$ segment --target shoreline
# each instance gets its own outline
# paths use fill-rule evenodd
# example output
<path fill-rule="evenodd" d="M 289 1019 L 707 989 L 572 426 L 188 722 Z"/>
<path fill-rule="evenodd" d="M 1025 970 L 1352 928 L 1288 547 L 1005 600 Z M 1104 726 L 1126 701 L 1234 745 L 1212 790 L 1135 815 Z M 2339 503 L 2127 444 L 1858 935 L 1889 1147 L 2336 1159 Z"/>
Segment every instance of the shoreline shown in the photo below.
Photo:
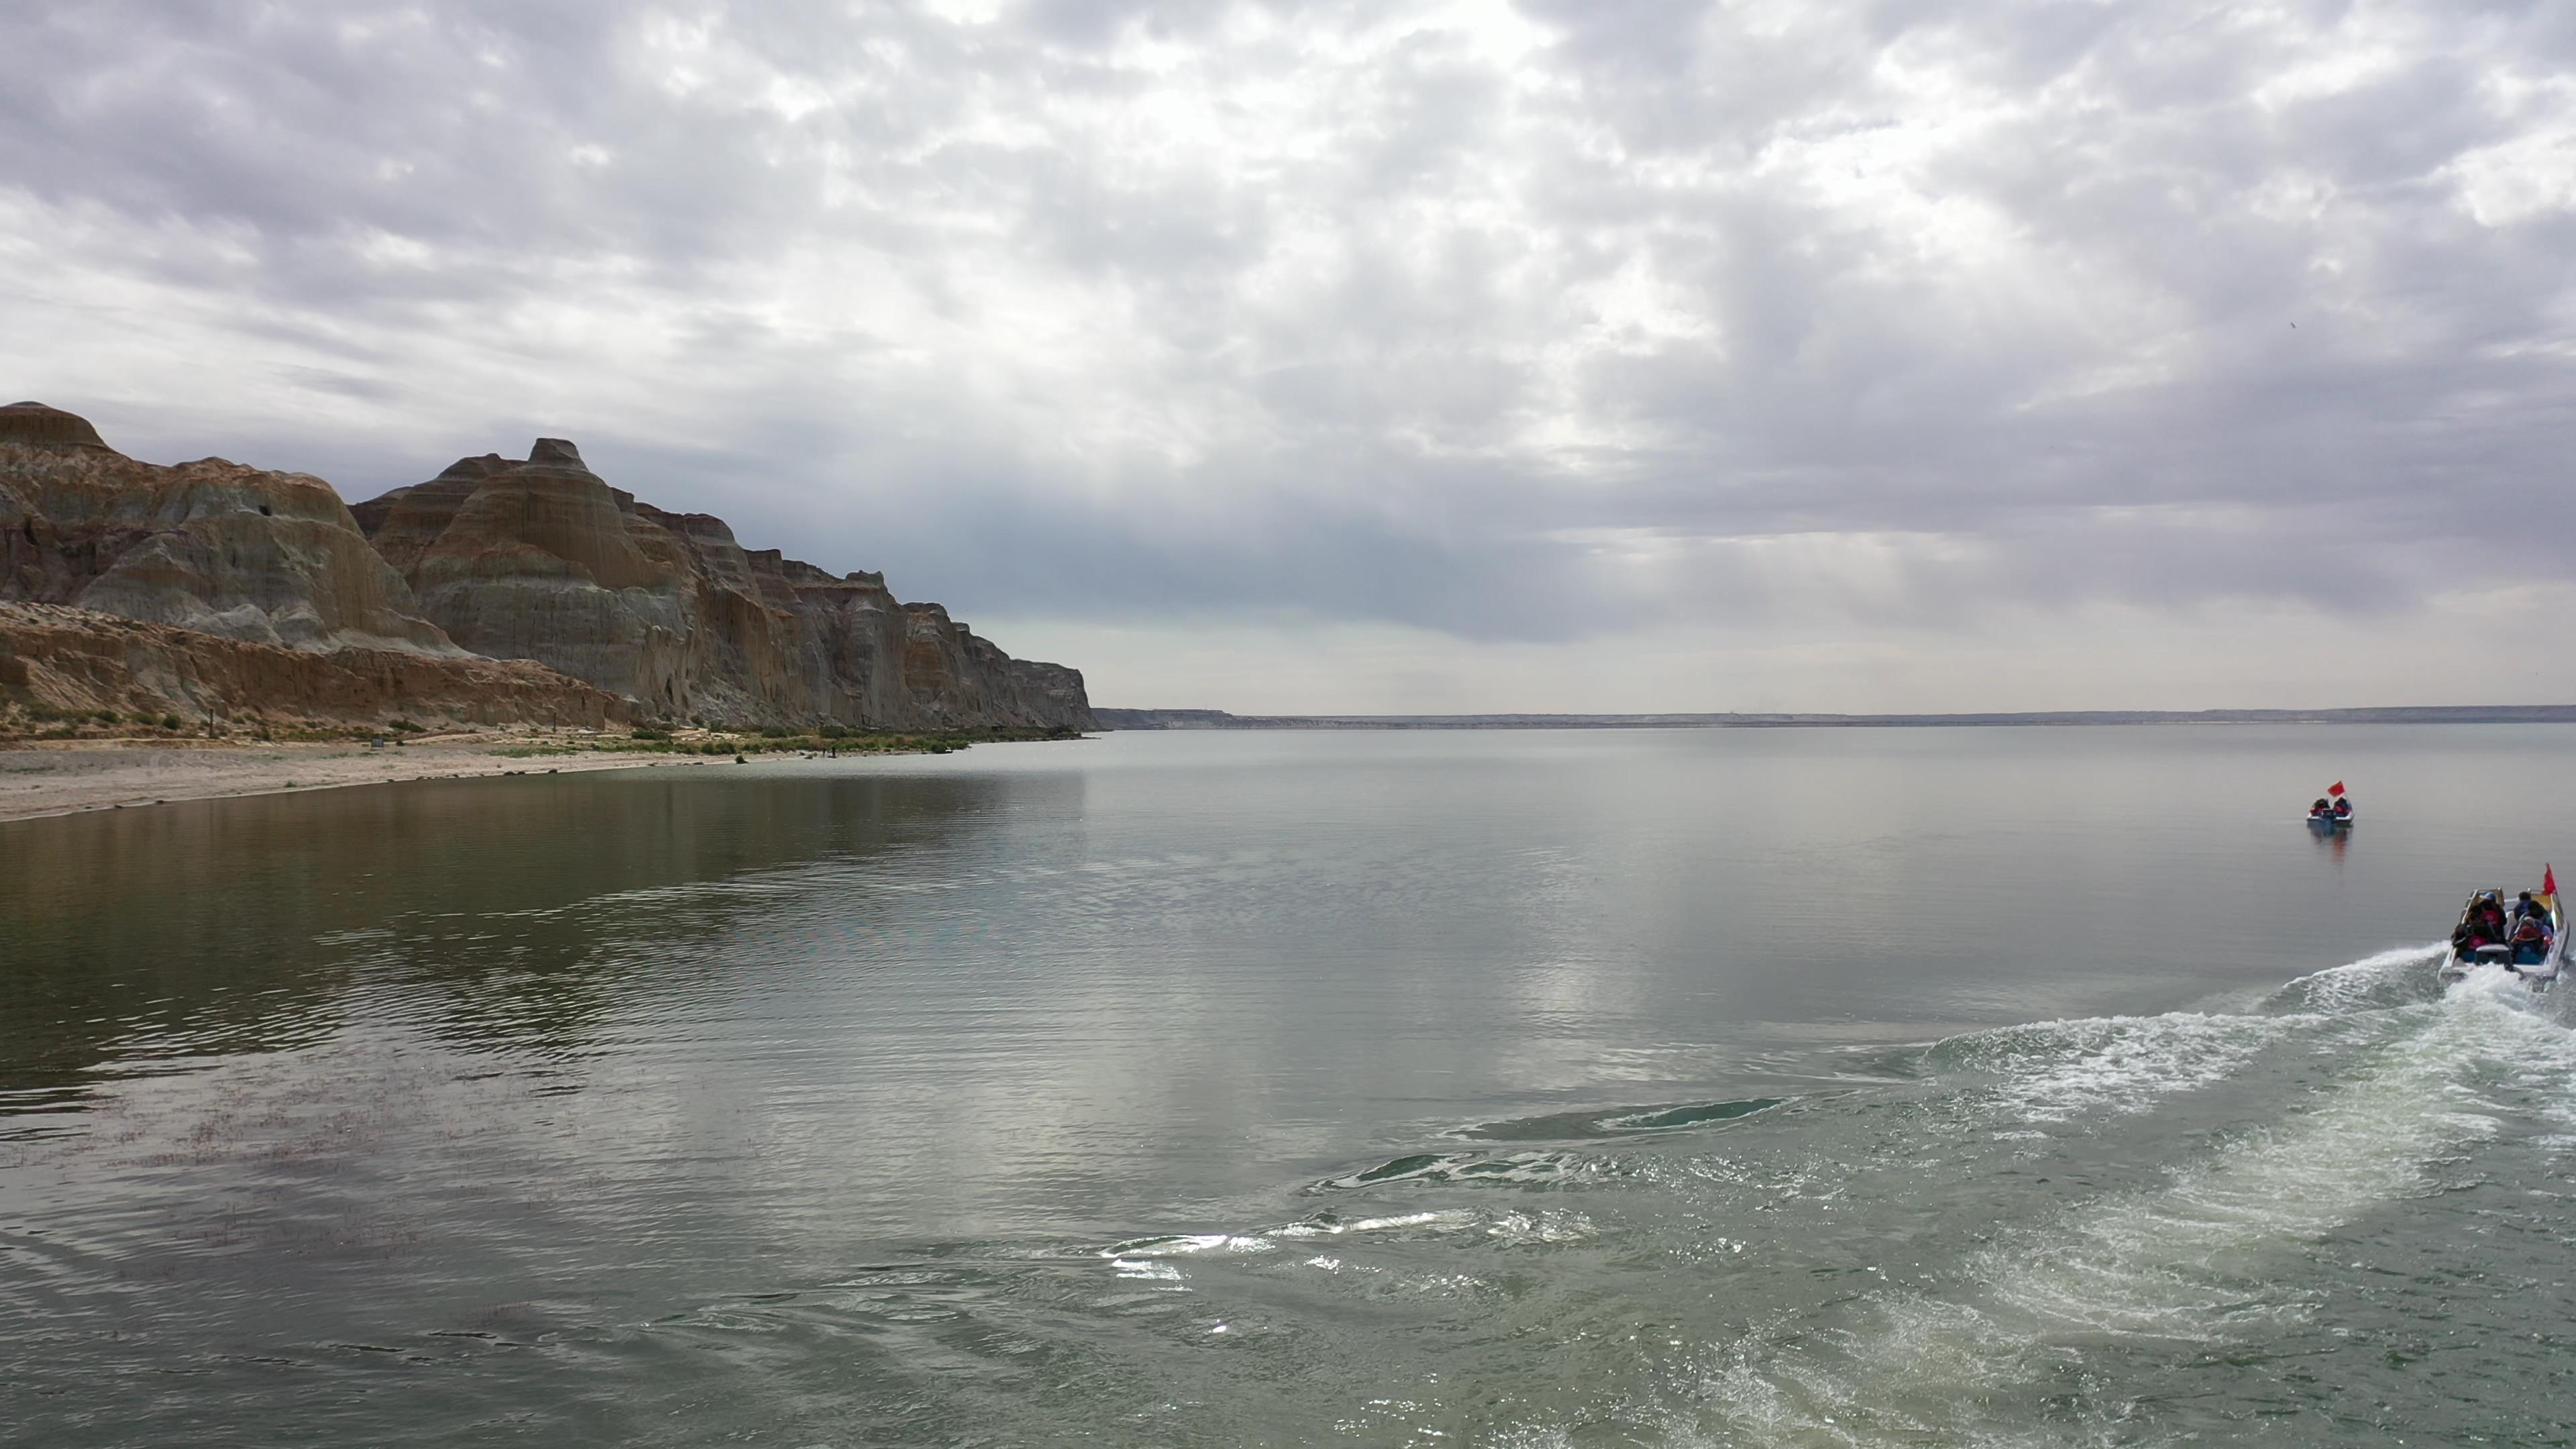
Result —
<path fill-rule="evenodd" d="M 275 742 L 150 740 L 36 741 L 0 745 L 0 823 L 200 801 L 432 780 L 666 766 L 731 765 L 733 757 L 642 751 L 554 753 L 563 735 L 499 734 L 422 741 L 378 749 L 354 742 Z"/>

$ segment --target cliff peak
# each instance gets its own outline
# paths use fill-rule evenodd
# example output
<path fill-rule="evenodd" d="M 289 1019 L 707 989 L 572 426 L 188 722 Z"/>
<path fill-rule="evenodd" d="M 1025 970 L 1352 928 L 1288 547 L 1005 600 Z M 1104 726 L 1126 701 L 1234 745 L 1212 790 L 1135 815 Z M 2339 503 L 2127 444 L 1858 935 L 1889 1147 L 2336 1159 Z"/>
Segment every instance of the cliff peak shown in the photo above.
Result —
<path fill-rule="evenodd" d="M 461 457 L 438 476 L 453 479 L 481 479 L 503 471 L 514 465 L 496 453 L 488 453 L 484 455 Z"/>
<path fill-rule="evenodd" d="M 868 728 L 1090 728 L 1093 722 L 1078 671 L 1010 658 L 932 605 L 905 608 L 888 595 L 881 574 L 859 571 L 840 578 L 774 549 L 745 549 L 720 517 L 660 510 L 592 473 L 567 439 L 538 439 L 525 463 L 466 458 L 437 479 L 357 505 L 352 511 L 381 555 L 408 583 L 424 614 L 462 648 L 491 657 L 528 659 L 636 702 L 647 716 L 760 722 L 825 720 Z"/>
<path fill-rule="evenodd" d="M 75 414 L 32 401 L 22 401 L 0 407 L 0 443 L 13 443 L 51 449 L 92 449 L 112 453 L 90 422 Z"/>

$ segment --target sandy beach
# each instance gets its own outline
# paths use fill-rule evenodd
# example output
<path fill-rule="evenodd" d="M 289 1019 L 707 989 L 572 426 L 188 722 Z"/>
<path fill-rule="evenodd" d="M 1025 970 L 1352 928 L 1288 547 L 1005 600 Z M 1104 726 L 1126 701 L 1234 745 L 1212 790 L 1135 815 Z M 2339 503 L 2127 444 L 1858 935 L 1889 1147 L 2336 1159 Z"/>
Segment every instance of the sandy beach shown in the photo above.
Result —
<path fill-rule="evenodd" d="M 372 748 L 360 743 L 247 743 L 239 741 L 127 740 L 36 742 L 0 748 L 0 821 L 245 795 L 487 775 L 731 764 L 731 758 L 637 752 L 527 755 L 530 748 L 564 744 L 563 739 L 491 733 Z"/>

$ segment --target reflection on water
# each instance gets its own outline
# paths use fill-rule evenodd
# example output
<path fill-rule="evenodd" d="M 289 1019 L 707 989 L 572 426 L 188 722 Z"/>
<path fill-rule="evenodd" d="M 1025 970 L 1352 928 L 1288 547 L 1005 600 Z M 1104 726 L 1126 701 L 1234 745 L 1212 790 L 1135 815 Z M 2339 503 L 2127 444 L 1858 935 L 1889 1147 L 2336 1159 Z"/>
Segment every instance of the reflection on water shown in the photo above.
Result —
<path fill-rule="evenodd" d="M 15 827 L 0 888 L 12 986 L 0 1014 L 0 1102 L 50 1098 L 76 1088 L 124 1046 L 147 1055 L 202 1057 L 277 1049 L 315 1040 L 344 1024 L 341 1009 L 361 972 L 372 990 L 403 997 L 427 1029 L 466 1050 L 519 1049 L 570 1058 L 588 1046 L 602 1010 L 635 991 L 682 987 L 693 955 L 764 907 L 756 877 L 787 864 L 810 869 L 924 844 L 994 808 L 999 785 L 981 778 L 798 780 L 773 775 L 712 788 L 697 779 L 644 778 L 602 790 L 577 777 L 441 782 L 87 814 Z M 1040 795 L 1078 802 L 1078 775 L 1036 781 Z M 851 897 L 852 929 L 865 929 L 868 899 Z"/>
<path fill-rule="evenodd" d="M 2566 1193 L 2576 1055 L 2556 1004 L 2482 982 L 2438 995 L 2427 947 L 2465 884 L 2516 880 L 2562 848 L 2549 810 L 2453 817 L 2470 784 L 2543 769 L 2576 731 L 2284 729 L 1136 737 L 905 759 L 392 786 L 0 825 L 0 1343 L 0 1439 L 36 1443 L 1279 1443 L 2163 1443 L 2189 1432 L 2322 1444 L 2381 1434 L 2528 1441 L 2566 1433 L 2551 1294 L 2576 1254 L 2546 1208 Z M 2370 781 L 2370 835 L 2303 842 L 2301 779 Z"/>

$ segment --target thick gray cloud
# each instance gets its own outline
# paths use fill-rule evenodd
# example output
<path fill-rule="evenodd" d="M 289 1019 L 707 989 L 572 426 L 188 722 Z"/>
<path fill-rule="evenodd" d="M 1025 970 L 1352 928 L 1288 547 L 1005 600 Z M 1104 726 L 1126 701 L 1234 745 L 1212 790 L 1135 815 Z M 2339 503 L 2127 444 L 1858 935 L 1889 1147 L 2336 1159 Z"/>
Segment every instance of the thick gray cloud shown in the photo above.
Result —
<path fill-rule="evenodd" d="M 2021 619 L 2116 611 L 2147 661 L 2205 650 L 2210 609 L 2299 622 L 2264 649 L 2350 650 L 2362 695 L 2426 697 L 2425 663 L 2374 665 L 2375 637 L 2436 618 L 2540 628 L 2576 589 L 2576 516 L 2563 506 L 2576 360 L 2576 9 L 2557 3 L 2196 4 L 1567 0 L 1201 5 L 1045 0 L 897 4 L 91 3 L 21 7 L 0 77 L 0 386 L 85 412 L 146 457 L 224 453 L 321 472 L 358 497 L 540 431 L 570 434 L 619 483 L 834 567 L 875 566 L 971 615 L 1114 627 L 1310 620 L 1526 666 L 1530 647 L 1610 652 L 1639 634 L 1936 650 Z M 1719 681 L 1649 708 L 1739 704 Z M 2059 704 L 2030 681 L 1996 676 L 2000 695 Z M 2239 677 L 2177 671 L 2175 689 Z"/>

